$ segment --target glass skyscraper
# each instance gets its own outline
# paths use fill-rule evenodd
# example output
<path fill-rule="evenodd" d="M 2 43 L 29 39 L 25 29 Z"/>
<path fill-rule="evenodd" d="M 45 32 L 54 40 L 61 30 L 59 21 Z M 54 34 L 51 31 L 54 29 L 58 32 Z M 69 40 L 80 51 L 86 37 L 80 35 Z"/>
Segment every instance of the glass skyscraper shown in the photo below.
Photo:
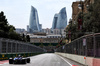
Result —
<path fill-rule="evenodd" d="M 43 26 L 39 24 L 39 21 L 37 9 L 32 6 L 31 7 L 30 19 L 29 24 L 29 32 L 33 33 L 34 32 L 40 32 L 41 30 L 41 26 Z"/>
<path fill-rule="evenodd" d="M 57 15 L 56 13 L 53 20 L 52 29 L 56 29 L 58 17 L 58 13 Z"/>
<path fill-rule="evenodd" d="M 66 7 L 62 8 L 58 14 L 55 14 L 53 21 L 52 28 L 53 29 L 65 29 L 65 28 L 67 25 L 67 19 L 66 8 L 64 8 Z"/>

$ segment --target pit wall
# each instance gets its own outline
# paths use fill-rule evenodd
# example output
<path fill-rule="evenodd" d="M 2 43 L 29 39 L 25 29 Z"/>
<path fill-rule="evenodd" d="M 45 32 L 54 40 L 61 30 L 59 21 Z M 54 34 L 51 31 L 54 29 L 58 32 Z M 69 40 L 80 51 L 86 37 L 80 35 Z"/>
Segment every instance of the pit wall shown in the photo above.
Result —
<path fill-rule="evenodd" d="M 57 54 L 72 60 L 84 65 L 89 66 L 100 66 L 100 58 L 87 57 L 79 55 L 72 54 L 64 53 L 60 53 L 56 52 L 55 54 Z"/>

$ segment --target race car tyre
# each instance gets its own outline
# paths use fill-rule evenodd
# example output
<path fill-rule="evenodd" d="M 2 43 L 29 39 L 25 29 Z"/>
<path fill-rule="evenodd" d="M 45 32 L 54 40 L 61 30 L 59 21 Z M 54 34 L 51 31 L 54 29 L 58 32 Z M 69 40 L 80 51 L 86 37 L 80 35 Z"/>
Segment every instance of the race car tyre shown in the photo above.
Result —
<path fill-rule="evenodd" d="M 26 60 L 24 58 L 22 61 L 23 64 L 26 64 Z"/>
<path fill-rule="evenodd" d="M 16 64 L 15 60 L 13 63 L 14 64 Z"/>
<path fill-rule="evenodd" d="M 13 64 L 13 59 L 9 59 L 9 64 Z"/>
<path fill-rule="evenodd" d="M 27 58 L 27 63 L 30 63 L 30 58 Z"/>

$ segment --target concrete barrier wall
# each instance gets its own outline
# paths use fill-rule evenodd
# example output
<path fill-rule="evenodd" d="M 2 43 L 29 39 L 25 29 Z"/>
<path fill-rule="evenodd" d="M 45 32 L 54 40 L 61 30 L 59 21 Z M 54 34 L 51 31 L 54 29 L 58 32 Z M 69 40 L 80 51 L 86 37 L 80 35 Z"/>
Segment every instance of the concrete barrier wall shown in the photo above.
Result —
<path fill-rule="evenodd" d="M 60 53 L 56 52 L 56 54 L 57 54 L 70 59 L 79 63 L 84 64 L 82 65 L 93 66 L 100 66 L 100 59 L 99 58 L 89 57 L 88 57 L 77 55 L 65 53 Z"/>
<path fill-rule="evenodd" d="M 86 57 L 86 64 L 89 66 L 93 66 L 93 57 Z"/>
<path fill-rule="evenodd" d="M 100 66 L 100 59 L 96 58 L 94 58 L 93 61 L 93 66 Z"/>
<path fill-rule="evenodd" d="M 67 54 L 67 58 L 71 59 L 82 64 L 86 65 L 86 59 L 85 61 L 84 56 L 75 55 L 69 54 Z"/>
<path fill-rule="evenodd" d="M 56 51 L 56 55 L 57 54 L 70 59 L 75 61 L 84 65 L 86 65 L 86 59 L 84 59 L 85 56 L 76 55 L 64 53 L 57 53 Z"/>

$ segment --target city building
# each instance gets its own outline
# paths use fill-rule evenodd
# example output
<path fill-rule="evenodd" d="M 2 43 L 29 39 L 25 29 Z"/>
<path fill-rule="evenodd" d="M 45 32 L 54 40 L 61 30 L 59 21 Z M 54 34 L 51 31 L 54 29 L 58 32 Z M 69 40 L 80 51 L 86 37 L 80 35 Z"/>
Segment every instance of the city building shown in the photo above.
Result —
<path fill-rule="evenodd" d="M 27 26 L 27 32 L 29 32 L 30 31 L 29 26 L 28 24 Z"/>
<path fill-rule="evenodd" d="M 79 1 L 73 2 L 72 5 L 72 20 L 73 22 L 76 21 L 78 15 L 82 10 L 83 9 L 79 9 L 79 4 L 82 4 L 80 0 Z M 83 1 L 83 8 L 84 6 L 83 12 L 87 13 L 88 11 L 87 10 L 88 6 L 92 3 L 94 3 L 94 0 L 87 0 Z"/>
<path fill-rule="evenodd" d="M 59 29 L 65 29 L 67 25 L 67 19 L 66 8 L 65 7 L 61 9 L 59 13 L 57 23 L 56 28 Z"/>
<path fill-rule="evenodd" d="M 80 11 L 80 8 L 79 10 L 78 6 L 80 2 L 81 1 L 75 1 L 77 2 L 73 2 L 72 5 L 72 21 L 75 21 L 76 20 L 78 15 Z"/>
<path fill-rule="evenodd" d="M 51 34 L 56 35 L 65 35 L 66 37 L 66 34 L 65 29 L 53 29 L 52 31 L 53 33 Z"/>
<path fill-rule="evenodd" d="M 45 33 L 47 34 L 45 35 L 62 35 L 66 36 L 66 34 L 65 29 L 52 29 L 46 28 L 48 29 L 42 29 L 42 32 Z"/>
<path fill-rule="evenodd" d="M 26 33 L 25 29 L 17 28 L 16 28 L 15 32 L 19 33 L 20 34 L 26 34 Z"/>
<path fill-rule="evenodd" d="M 58 14 L 55 14 L 54 17 L 52 27 L 52 29 L 56 29 L 57 27 L 57 26 Z"/>
<path fill-rule="evenodd" d="M 62 8 L 58 14 L 55 14 L 52 25 L 52 29 L 65 29 L 67 25 L 67 19 L 66 8 L 64 8 L 66 7 Z"/>
<path fill-rule="evenodd" d="M 67 19 L 66 8 L 65 7 L 61 9 L 59 13 L 55 14 L 53 20 L 51 32 L 53 35 L 65 35 L 66 37 L 66 33 L 64 31 L 67 25 Z"/>
<path fill-rule="evenodd" d="M 42 29 L 42 32 L 47 34 L 50 35 L 52 34 L 52 30 L 48 28 L 44 29 Z"/>
<path fill-rule="evenodd" d="M 85 12 L 89 12 L 87 10 L 88 6 L 92 3 L 94 3 L 94 0 L 85 0 L 84 3 L 84 8 Z"/>
<path fill-rule="evenodd" d="M 59 42 L 61 37 L 64 38 L 66 37 L 64 35 L 60 36 L 62 35 L 45 35 L 47 36 L 40 35 L 42 36 L 38 35 L 30 35 L 30 42 L 33 43 L 58 43 Z"/>
<path fill-rule="evenodd" d="M 29 32 L 32 33 L 36 32 L 40 32 L 42 28 L 42 26 L 43 25 L 39 24 L 39 19 L 37 9 L 32 6 L 31 7 L 30 19 L 29 24 Z"/>
<path fill-rule="evenodd" d="M 40 28 L 40 33 L 42 30 L 42 24 L 39 24 Z"/>

